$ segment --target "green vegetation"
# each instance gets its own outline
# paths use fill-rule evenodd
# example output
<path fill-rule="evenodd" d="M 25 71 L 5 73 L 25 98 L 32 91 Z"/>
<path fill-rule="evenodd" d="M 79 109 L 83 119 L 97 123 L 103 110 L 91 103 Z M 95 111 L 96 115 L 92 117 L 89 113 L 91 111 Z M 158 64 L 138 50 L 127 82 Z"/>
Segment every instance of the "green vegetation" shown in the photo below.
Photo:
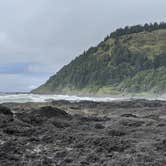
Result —
<path fill-rule="evenodd" d="M 164 93 L 166 90 L 166 24 L 164 23 L 159 24 L 155 23 L 150 25 L 146 24 L 143 26 L 139 25 L 131 27 L 126 27 L 123 29 L 119 29 L 114 32 L 103 41 L 96 47 L 92 47 L 74 60 L 69 64 L 65 66 L 55 75 L 50 78 L 45 84 L 33 91 L 35 93 L 70 93 L 68 92 L 80 93 L 111 94 L 117 94 L 121 92 L 140 93 L 145 92 L 160 93 Z"/>
<path fill-rule="evenodd" d="M 124 91 L 127 90 L 127 92 L 144 92 L 161 93 L 166 93 L 166 67 L 162 67 L 155 70 L 155 69 L 146 70 L 138 73 L 133 77 L 125 80 L 119 85 L 119 89 L 120 91 Z"/>
<path fill-rule="evenodd" d="M 106 38 L 111 37 L 115 37 L 113 38 L 117 37 L 130 34 L 144 32 L 144 31 L 151 32 L 155 30 L 166 29 L 166 23 L 163 22 L 159 24 L 157 23 L 151 24 L 153 23 L 149 24 L 146 24 L 142 26 L 143 25 L 137 25 L 133 26 L 129 27 L 131 26 L 127 26 L 124 28 L 120 28 L 116 30 L 117 31 L 111 33 L 110 36 L 109 36 Z"/>

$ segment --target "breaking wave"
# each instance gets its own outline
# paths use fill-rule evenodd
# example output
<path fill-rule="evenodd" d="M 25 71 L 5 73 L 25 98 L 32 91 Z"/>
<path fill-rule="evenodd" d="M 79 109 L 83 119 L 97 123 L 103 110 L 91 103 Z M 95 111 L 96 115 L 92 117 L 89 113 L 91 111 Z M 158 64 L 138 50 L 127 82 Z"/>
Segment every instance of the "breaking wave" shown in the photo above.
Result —
<path fill-rule="evenodd" d="M 122 100 L 141 99 L 158 100 L 166 100 L 166 96 L 155 97 L 151 98 L 137 97 L 81 97 L 77 96 L 61 95 L 46 95 L 28 94 L 0 94 L 0 103 L 7 103 L 11 102 L 18 103 L 35 102 L 46 102 L 54 100 L 64 100 L 76 102 L 83 101 L 89 101 L 106 102 Z"/>

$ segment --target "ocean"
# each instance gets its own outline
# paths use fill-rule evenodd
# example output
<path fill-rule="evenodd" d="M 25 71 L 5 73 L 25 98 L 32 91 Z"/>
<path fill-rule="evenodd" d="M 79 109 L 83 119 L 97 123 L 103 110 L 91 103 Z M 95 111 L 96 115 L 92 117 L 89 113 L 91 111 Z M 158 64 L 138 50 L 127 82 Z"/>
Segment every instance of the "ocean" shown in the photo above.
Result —
<path fill-rule="evenodd" d="M 106 102 L 117 101 L 129 100 L 134 99 L 141 99 L 158 100 L 166 100 L 166 96 L 161 96 L 149 98 L 149 97 L 131 97 L 87 97 L 74 96 L 64 95 L 46 95 L 28 94 L 6 94 L 0 93 L 0 103 L 7 103 L 11 102 L 18 103 L 35 102 L 46 102 L 54 100 L 65 100 L 73 102 L 86 101 Z"/>

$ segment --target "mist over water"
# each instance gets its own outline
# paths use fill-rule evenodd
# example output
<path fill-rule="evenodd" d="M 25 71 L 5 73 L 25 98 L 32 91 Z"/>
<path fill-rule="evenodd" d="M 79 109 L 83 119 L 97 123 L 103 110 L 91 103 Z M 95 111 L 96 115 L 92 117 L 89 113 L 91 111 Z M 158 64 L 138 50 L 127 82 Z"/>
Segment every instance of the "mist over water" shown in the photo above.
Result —
<path fill-rule="evenodd" d="M 140 99 L 157 100 L 166 100 L 166 96 L 165 95 L 154 97 L 120 97 L 87 97 L 74 96 L 64 95 L 46 95 L 28 94 L 0 94 L 0 103 L 6 103 L 11 102 L 18 103 L 35 102 L 46 102 L 54 100 L 65 100 L 73 102 L 86 101 L 90 101 L 105 102 L 118 101 L 122 101 L 136 99 Z"/>

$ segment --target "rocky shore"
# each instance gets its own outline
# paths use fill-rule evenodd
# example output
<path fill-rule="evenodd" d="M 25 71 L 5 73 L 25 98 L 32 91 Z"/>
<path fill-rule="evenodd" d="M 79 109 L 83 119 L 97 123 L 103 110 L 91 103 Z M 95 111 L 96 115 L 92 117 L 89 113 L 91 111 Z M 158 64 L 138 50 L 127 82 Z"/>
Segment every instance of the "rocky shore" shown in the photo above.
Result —
<path fill-rule="evenodd" d="M 89 166 L 166 166 L 166 101 L 133 100 L 132 101 L 102 102 L 91 102 L 85 101 L 72 103 L 67 101 L 54 101 L 46 103 L 28 103 L 22 104 L 12 103 L 8 103 L 0 105 L 0 165 L 3 166 Z"/>

